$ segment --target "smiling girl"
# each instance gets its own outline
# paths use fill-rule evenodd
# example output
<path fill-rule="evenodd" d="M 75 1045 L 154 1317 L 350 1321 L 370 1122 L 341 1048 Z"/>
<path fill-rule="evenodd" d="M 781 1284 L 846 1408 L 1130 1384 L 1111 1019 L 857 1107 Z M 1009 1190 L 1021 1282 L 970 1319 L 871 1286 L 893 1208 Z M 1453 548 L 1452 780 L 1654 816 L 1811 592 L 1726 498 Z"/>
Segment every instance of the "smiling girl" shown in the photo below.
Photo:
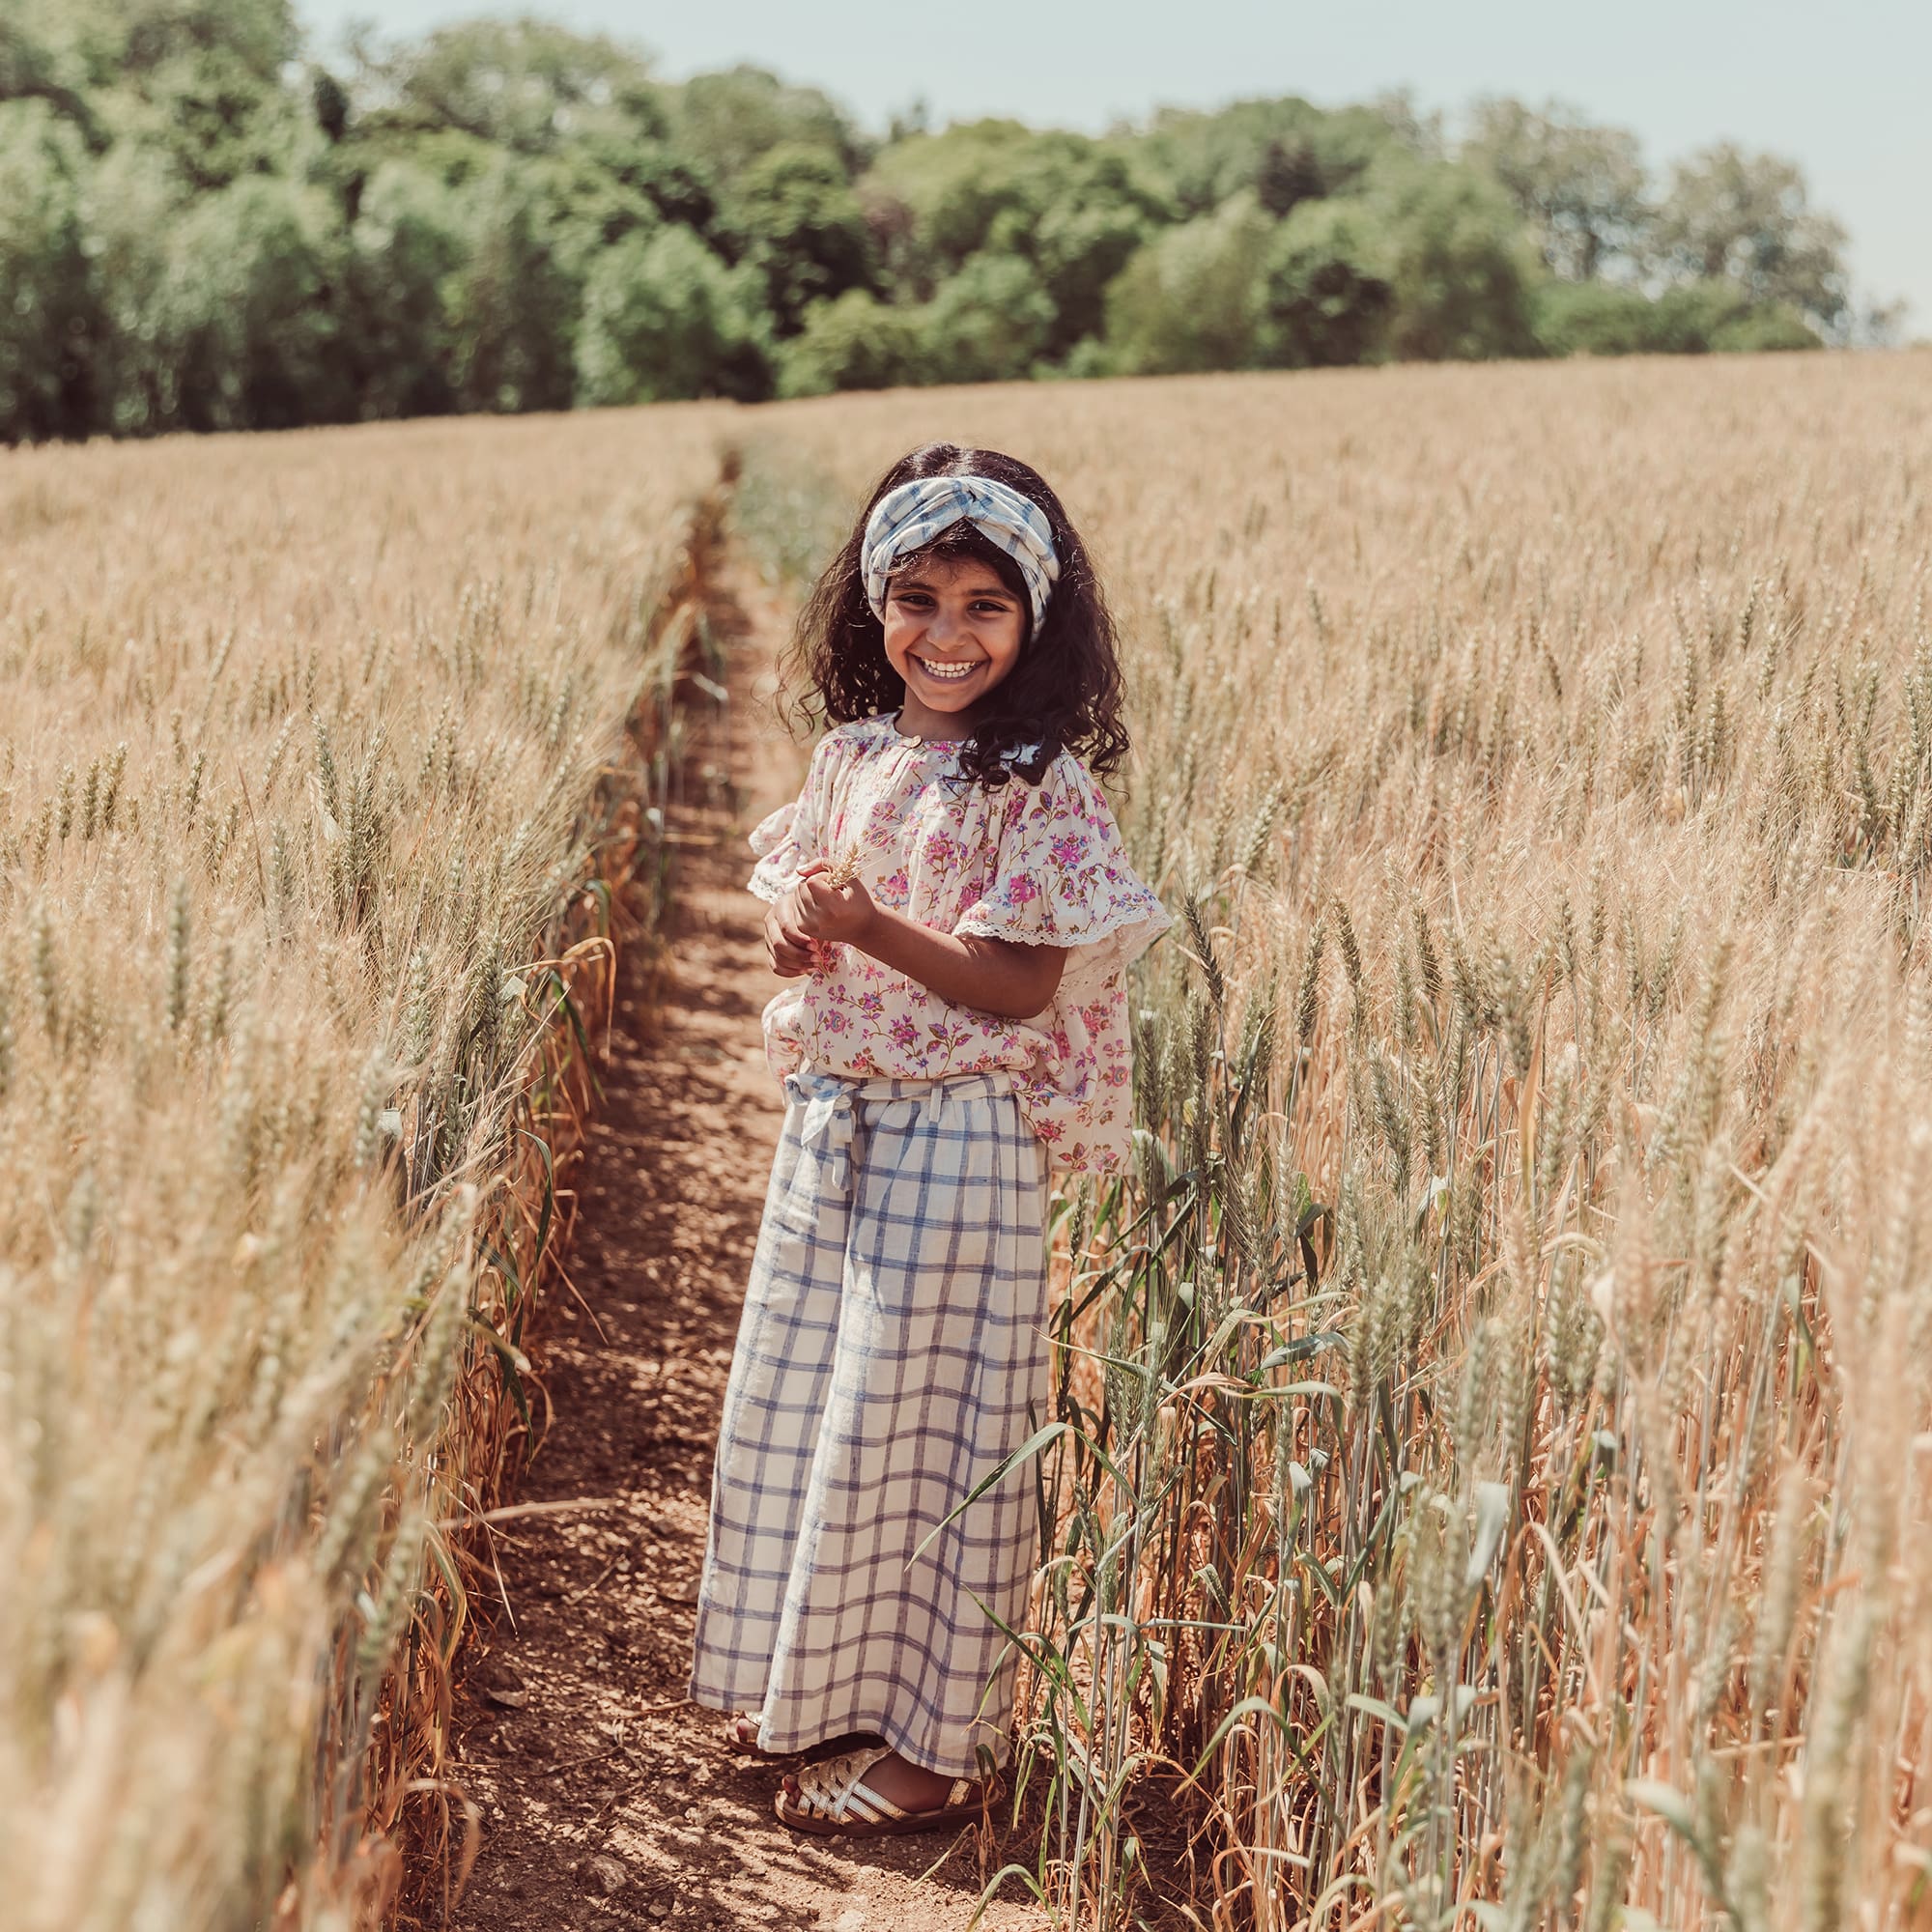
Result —
<path fill-rule="evenodd" d="M 999 452 L 931 443 L 891 469 L 805 607 L 794 655 L 809 714 L 829 719 L 799 797 L 752 833 L 770 962 L 788 980 L 764 1012 L 767 1056 L 788 1098 L 723 1411 L 690 1690 L 695 1701 L 728 1712 L 733 1745 L 775 1756 L 859 1735 L 869 1741 L 785 1777 L 775 1805 L 787 1826 L 826 1835 L 871 1835 L 949 1825 L 989 1796 L 1008 1755 L 1016 1659 L 1006 1633 L 1023 1622 L 1037 1530 L 1023 1468 L 964 1501 L 1044 1419 L 1048 1362 L 1045 1246 L 1048 1171 L 1117 1171 L 1129 1151 L 1130 1055 L 1122 972 L 1171 923 L 1125 859 L 1114 817 L 1095 781 L 1127 754 L 1114 629 L 1085 548 L 1038 473 Z"/>

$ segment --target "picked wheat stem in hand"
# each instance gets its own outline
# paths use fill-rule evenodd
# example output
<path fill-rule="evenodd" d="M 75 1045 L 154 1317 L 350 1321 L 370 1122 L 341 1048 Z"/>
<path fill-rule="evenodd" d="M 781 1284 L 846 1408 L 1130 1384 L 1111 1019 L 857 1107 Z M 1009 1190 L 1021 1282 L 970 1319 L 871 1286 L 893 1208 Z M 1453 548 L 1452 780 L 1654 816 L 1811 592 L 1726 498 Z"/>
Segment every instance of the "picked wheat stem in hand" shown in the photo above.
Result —
<path fill-rule="evenodd" d="M 839 889 L 849 887 L 857 881 L 860 867 L 857 853 L 849 853 L 833 862 L 822 876 L 827 884 Z"/>

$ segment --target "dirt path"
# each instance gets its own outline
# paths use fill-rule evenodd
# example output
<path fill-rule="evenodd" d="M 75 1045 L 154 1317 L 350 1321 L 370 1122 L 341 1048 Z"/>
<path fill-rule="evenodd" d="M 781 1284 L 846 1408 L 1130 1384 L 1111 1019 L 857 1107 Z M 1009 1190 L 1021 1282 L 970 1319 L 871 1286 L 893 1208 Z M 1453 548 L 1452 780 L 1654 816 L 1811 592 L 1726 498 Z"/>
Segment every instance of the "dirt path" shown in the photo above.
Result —
<path fill-rule="evenodd" d="M 835 1845 L 794 1838 L 770 1814 L 783 1762 L 743 1760 L 718 1743 L 719 1719 L 683 1702 L 717 1418 L 781 1108 L 759 1043 L 759 1010 L 778 983 L 764 967 L 743 831 L 795 790 L 803 761 L 760 705 L 777 611 L 747 588 L 751 616 L 731 645 L 733 704 L 690 760 L 692 799 L 672 823 L 680 862 L 668 964 L 652 986 L 638 948 L 626 955 L 599 1119 L 573 1179 L 581 1199 L 568 1268 L 585 1307 L 560 1293 L 554 1304 L 542 1370 L 555 1417 L 517 1502 L 604 1501 L 598 1506 L 514 1520 L 497 1547 L 508 1605 L 477 1605 L 495 1625 L 469 1649 L 457 1698 L 454 1776 L 483 1810 L 484 1849 L 450 1923 L 469 1932 L 561 1932 L 582 1926 L 822 1926 L 952 1932 L 966 1925 L 984 1880 L 978 1833 Z M 1041 1925 L 1037 1907 L 997 1903 L 980 1922 L 1006 1932 Z"/>

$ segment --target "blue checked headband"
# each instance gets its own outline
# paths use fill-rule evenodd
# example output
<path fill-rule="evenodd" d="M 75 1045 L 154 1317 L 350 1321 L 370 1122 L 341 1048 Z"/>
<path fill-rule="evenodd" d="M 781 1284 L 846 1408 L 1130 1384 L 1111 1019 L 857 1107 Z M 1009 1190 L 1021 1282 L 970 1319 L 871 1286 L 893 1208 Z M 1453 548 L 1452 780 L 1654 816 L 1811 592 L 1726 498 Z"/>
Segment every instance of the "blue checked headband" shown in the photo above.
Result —
<path fill-rule="evenodd" d="M 889 576 L 899 558 L 925 546 L 952 524 L 965 520 L 1015 560 L 1028 588 L 1034 635 L 1037 632 L 1061 570 L 1046 515 L 1035 502 L 1009 487 L 987 477 L 943 475 L 909 481 L 887 493 L 873 508 L 863 537 L 861 566 L 868 606 L 883 621 Z"/>

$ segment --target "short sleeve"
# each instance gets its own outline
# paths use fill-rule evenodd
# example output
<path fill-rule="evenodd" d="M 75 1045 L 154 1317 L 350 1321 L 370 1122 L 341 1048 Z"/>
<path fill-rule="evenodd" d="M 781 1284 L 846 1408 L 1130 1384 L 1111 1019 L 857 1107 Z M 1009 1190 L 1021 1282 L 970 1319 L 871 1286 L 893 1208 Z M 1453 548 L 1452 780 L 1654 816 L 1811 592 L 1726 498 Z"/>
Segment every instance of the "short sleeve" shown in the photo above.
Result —
<path fill-rule="evenodd" d="M 1068 949 L 1058 997 L 1077 1001 L 1092 997 L 1166 931 L 1173 922 L 1151 888 L 1134 874 L 1110 807 L 1082 762 L 1065 751 L 1051 763 L 1038 787 L 1023 787 L 1024 799 L 1002 834 L 994 872 L 980 895 L 963 908 L 953 929 L 960 936 L 986 936 Z"/>
<path fill-rule="evenodd" d="M 769 812 L 748 835 L 748 841 L 756 863 L 747 884 L 752 894 L 768 902 L 780 900 L 797 882 L 801 867 L 820 854 L 818 827 L 823 817 L 823 799 L 829 780 L 828 739 L 822 738 L 812 754 L 799 798 Z"/>

